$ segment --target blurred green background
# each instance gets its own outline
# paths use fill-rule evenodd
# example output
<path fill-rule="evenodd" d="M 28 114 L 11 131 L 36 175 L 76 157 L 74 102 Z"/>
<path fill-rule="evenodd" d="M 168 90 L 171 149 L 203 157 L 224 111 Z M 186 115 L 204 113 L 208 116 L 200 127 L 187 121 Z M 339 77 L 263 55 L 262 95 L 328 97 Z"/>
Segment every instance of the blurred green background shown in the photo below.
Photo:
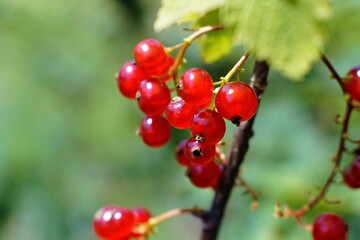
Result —
<path fill-rule="evenodd" d="M 0 239 L 13 240 L 83 240 L 96 239 L 92 231 L 92 216 L 97 209 L 108 204 L 115 204 L 129 208 L 139 206 L 147 207 L 155 215 L 173 208 L 198 206 L 208 208 L 214 193 L 210 190 L 199 190 L 193 187 L 184 175 L 184 169 L 178 166 L 173 156 L 173 149 L 180 140 L 189 136 L 189 132 L 173 131 L 172 141 L 161 149 L 151 149 L 145 146 L 135 132 L 142 116 L 135 103 L 120 96 L 113 76 L 122 64 L 132 57 L 132 50 L 136 43 L 146 38 L 158 38 L 167 46 L 178 44 L 187 33 L 176 26 L 157 35 L 151 29 L 161 2 L 141 0 L 77 0 L 42 1 L 0 0 Z M 299 207 L 306 201 L 309 191 L 314 194 L 324 181 L 331 167 L 331 158 L 336 150 L 340 128 L 333 121 L 335 115 L 344 111 L 344 104 L 336 81 L 329 81 L 329 72 L 318 62 L 303 83 L 290 83 L 275 72 L 271 72 L 267 91 L 264 96 L 255 125 L 255 135 L 251 142 L 251 149 L 243 166 L 243 176 L 261 195 L 260 206 L 254 213 L 249 210 L 251 202 L 250 196 L 242 196 L 242 188 L 233 191 L 219 239 L 284 240 L 311 239 L 310 234 L 299 228 L 293 220 L 275 219 L 273 209 L 277 201 Z M 328 25 L 329 41 L 325 51 L 342 76 L 360 60 L 359 2 L 354 0 L 335 4 L 336 11 Z M 343 216 L 350 226 L 350 239 L 360 239 L 360 192 L 350 190 L 339 183 L 334 185 L 329 194 L 330 199 L 341 199 L 341 205 L 320 204 L 304 219 L 310 224 L 316 215 L 325 211 L 334 211 Z M 167 240 L 198 239 L 201 227 L 199 221 L 189 216 L 182 216 L 161 224 L 152 239 Z M 204 65 L 198 55 L 196 46 L 192 46 L 187 53 L 187 67 L 204 67 L 216 79 L 226 74 L 243 51 L 236 48 L 232 55 L 216 64 Z M 351 122 L 351 136 L 360 138 L 359 113 L 355 113 Z M 230 144 L 235 127 L 228 125 L 225 150 Z M 242 80 L 247 80 L 254 60 L 249 59 Z M 352 156 L 345 156 L 344 166 L 350 162 Z"/>

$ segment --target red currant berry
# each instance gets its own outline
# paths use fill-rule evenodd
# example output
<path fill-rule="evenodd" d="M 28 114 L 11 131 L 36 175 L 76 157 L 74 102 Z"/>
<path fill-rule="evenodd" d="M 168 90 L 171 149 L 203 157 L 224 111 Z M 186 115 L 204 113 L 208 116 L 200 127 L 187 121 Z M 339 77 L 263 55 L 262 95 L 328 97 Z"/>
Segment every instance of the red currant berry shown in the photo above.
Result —
<path fill-rule="evenodd" d="M 353 67 L 349 72 L 348 72 L 344 83 L 349 94 L 353 100 L 360 102 L 360 65 Z"/>
<path fill-rule="evenodd" d="M 144 223 L 148 221 L 151 217 L 151 214 L 147 209 L 139 207 L 139 208 L 132 209 L 132 211 L 135 217 L 135 220 L 136 224 L 140 223 Z"/>
<path fill-rule="evenodd" d="M 248 85 L 242 82 L 232 82 L 227 84 L 220 88 L 217 94 L 215 99 L 215 103 L 217 110 L 221 116 L 231 121 L 238 126 L 241 122 L 246 121 L 252 118 L 255 114 L 257 110 L 258 104 L 257 96 L 253 89 Z"/>
<path fill-rule="evenodd" d="M 351 166 L 348 166 L 343 172 L 343 180 L 345 184 L 349 187 L 354 189 L 359 188 L 360 188 L 360 181 L 357 181 L 353 176 L 351 173 Z"/>
<path fill-rule="evenodd" d="M 185 154 L 184 150 L 187 142 L 189 140 L 185 139 L 179 143 L 175 149 L 175 156 L 178 163 L 183 166 L 188 166 L 190 163 L 188 159 Z"/>
<path fill-rule="evenodd" d="M 130 210 L 111 205 L 102 208 L 97 211 L 94 217 L 93 222 L 94 231 L 99 237 L 107 239 L 115 239 L 124 237 L 130 234 L 135 224 L 135 218 L 133 214 Z"/>
<path fill-rule="evenodd" d="M 211 187 L 215 188 L 217 184 L 221 174 L 221 167 L 214 162 L 215 161 L 210 161 L 210 162 L 204 165 L 199 165 L 193 164 L 189 166 L 187 171 L 186 173 L 193 185 L 199 188 L 204 188 Z"/>
<path fill-rule="evenodd" d="M 154 78 L 153 78 L 143 80 L 140 84 L 139 89 L 136 95 L 140 109 L 147 115 L 161 115 L 165 110 L 167 106 L 171 100 L 171 96 L 170 91 L 166 84 L 159 80 Z"/>
<path fill-rule="evenodd" d="M 204 165 L 213 160 L 215 153 L 216 148 L 215 145 L 211 145 L 204 142 L 202 138 L 198 136 L 194 137 L 193 137 L 188 140 L 184 149 L 185 155 L 191 163 L 195 164 Z"/>
<path fill-rule="evenodd" d="M 118 87 L 120 91 L 124 96 L 128 98 L 135 99 L 135 96 L 138 89 L 141 81 L 143 80 L 147 77 L 145 72 L 138 66 L 132 61 L 129 61 L 124 64 L 123 64 L 121 68 L 117 74 L 117 81 Z"/>
<path fill-rule="evenodd" d="M 212 110 L 204 109 L 202 110 L 201 110 L 193 116 L 190 128 L 190 130 L 193 135 L 194 136 L 199 135 L 203 137 L 207 144 L 215 144 L 219 142 L 223 137 L 225 133 L 226 127 L 224 119 L 220 116 L 220 114 Z"/>
<path fill-rule="evenodd" d="M 143 68 L 151 68 L 156 67 L 160 65 L 164 62 L 166 58 L 166 54 L 163 46 L 159 41 L 152 39 L 147 39 L 140 42 L 135 46 L 134 51 L 134 57 L 139 66 Z"/>
<path fill-rule="evenodd" d="M 203 105 L 211 101 L 213 93 L 213 85 L 211 76 L 204 70 L 199 68 L 193 68 L 186 71 L 181 77 L 177 86 L 179 96 L 183 98 L 187 102 L 192 105 L 199 106 Z"/>
<path fill-rule="evenodd" d="M 169 141 L 171 134 L 171 130 L 170 126 L 165 118 L 161 116 L 145 116 L 142 121 L 140 127 L 139 134 L 145 144 L 151 147 L 159 147 L 164 145 Z"/>
<path fill-rule="evenodd" d="M 312 234 L 313 234 L 314 240 L 346 240 L 347 238 L 347 226 L 345 222 L 338 216 L 332 213 L 325 213 L 317 217 L 313 225 L 313 229 Z"/>
<path fill-rule="evenodd" d="M 356 181 L 360 182 L 360 155 L 356 157 L 353 161 L 350 167 L 350 170 L 351 174 Z"/>
<path fill-rule="evenodd" d="M 191 121 L 194 115 L 197 111 L 197 109 L 191 105 L 187 103 L 180 97 L 176 96 L 171 101 L 167 106 L 165 110 L 165 114 L 168 121 L 173 127 L 180 129 L 185 129 L 190 127 Z"/>

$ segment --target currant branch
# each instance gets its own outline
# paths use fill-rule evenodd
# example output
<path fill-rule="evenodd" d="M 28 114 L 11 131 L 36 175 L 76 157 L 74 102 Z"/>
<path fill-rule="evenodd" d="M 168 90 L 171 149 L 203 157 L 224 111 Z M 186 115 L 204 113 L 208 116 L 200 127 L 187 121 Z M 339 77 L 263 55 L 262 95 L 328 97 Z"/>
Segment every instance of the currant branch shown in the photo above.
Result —
<path fill-rule="evenodd" d="M 312 228 L 302 223 L 301 218 L 308 212 L 313 208 L 322 200 L 326 200 L 326 194 L 334 181 L 335 176 L 340 172 L 339 169 L 342 159 L 343 153 L 347 151 L 345 144 L 346 139 L 347 141 L 348 130 L 351 114 L 354 108 L 350 101 L 346 101 L 346 107 L 345 112 L 342 120 L 338 121 L 342 126 L 339 138 L 339 141 L 336 153 L 333 159 L 333 167 L 326 181 L 322 187 L 319 193 L 301 208 L 297 210 L 292 210 L 286 206 L 284 213 L 279 207 L 276 207 L 276 212 L 275 214 L 279 217 L 295 217 L 300 226 L 307 230 L 311 230 Z M 346 87 L 342 79 L 325 55 L 322 55 L 321 59 L 322 59 L 325 65 L 329 70 L 338 83 L 344 95 L 348 95 Z"/>
<path fill-rule="evenodd" d="M 250 139 L 253 135 L 253 131 L 252 127 L 255 119 L 255 117 L 240 125 L 235 134 L 231 149 L 229 154 L 227 163 L 224 167 L 223 171 L 218 184 L 211 208 L 203 220 L 202 240 L 216 240 L 227 203 L 235 183 L 235 180 L 238 174 L 239 170 L 249 146 Z M 250 85 L 255 91 L 259 100 L 267 85 L 267 78 L 269 67 L 266 62 L 257 61 L 254 67 Z"/>
<path fill-rule="evenodd" d="M 345 139 L 343 136 L 347 134 L 349 122 L 353 106 L 347 103 L 344 119 L 342 126 L 342 130 L 340 135 L 339 142 L 336 154 L 334 158 L 334 164 L 329 176 L 317 196 L 313 198 L 299 210 L 294 210 L 286 209 L 285 213 L 281 216 L 288 217 L 294 217 L 298 220 L 314 207 L 322 200 L 325 198 L 326 194 L 330 187 L 333 182 L 336 175 L 339 171 L 339 167 L 342 159 L 342 156 L 345 150 Z M 281 217 L 280 215 L 277 216 Z"/>
<path fill-rule="evenodd" d="M 321 56 L 321 59 L 325 65 L 329 70 L 331 73 L 333 78 L 336 80 L 340 87 L 344 95 L 348 92 L 347 91 L 344 83 L 343 80 L 337 72 L 331 63 L 328 59 L 323 53 Z"/>

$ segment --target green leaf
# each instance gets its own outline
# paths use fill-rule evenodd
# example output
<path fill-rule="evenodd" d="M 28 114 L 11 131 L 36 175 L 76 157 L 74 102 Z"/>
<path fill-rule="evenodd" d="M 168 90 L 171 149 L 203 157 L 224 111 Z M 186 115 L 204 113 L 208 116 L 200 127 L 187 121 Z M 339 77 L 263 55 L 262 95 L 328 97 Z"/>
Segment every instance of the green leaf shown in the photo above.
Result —
<path fill-rule="evenodd" d="M 199 40 L 200 54 L 205 63 L 211 63 L 216 61 L 227 55 L 231 52 L 232 46 L 231 33 L 230 35 L 229 31 L 223 30 L 224 31 L 219 31 L 211 33 Z"/>
<path fill-rule="evenodd" d="M 202 58 L 205 63 L 211 63 L 216 61 L 227 55 L 231 52 L 232 46 L 232 30 L 229 28 L 227 28 L 222 30 L 209 33 L 201 37 L 197 42 L 200 50 L 200 54 Z M 220 24 L 219 13 L 219 8 L 208 13 L 202 17 L 196 20 L 192 26 L 192 27 L 197 28 L 203 26 L 214 26 Z"/>
<path fill-rule="evenodd" d="M 202 16 L 208 12 L 212 10 L 220 7 L 224 0 L 162 0 L 161 7 L 158 12 L 158 15 L 154 25 L 154 29 L 158 32 L 165 29 L 173 24 L 191 20 L 196 19 Z"/>
<path fill-rule="evenodd" d="M 313 62 L 319 58 L 321 49 L 323 48 L 325 33 L 322 21 L 329 13 L 328 0 L 254 0 L 250 1 L 240 0 L 228 0 L 222 9 L 224 23 L 228 26 L 234 27 L 234 40 L 238 43 L 244 43 L 249 50 L 254 54 L 257 59 L 266 60 L 274 68 L 293 80 L 301 79 L 310 69 Z"/>

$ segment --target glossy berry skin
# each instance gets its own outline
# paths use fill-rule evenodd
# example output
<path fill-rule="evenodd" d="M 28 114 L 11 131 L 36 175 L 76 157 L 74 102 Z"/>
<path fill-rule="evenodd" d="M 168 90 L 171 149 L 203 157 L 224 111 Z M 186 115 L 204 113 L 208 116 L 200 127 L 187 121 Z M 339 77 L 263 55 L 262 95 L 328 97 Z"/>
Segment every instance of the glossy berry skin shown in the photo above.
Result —
<path fill-rule="evenodd" d="M 184 150 L 188 139 L 184 139 L 179 143 L 175 149 L 175 157 L 178 163 L 183 166 L 188 166 L 190 163 L 188 159 L 185 154 Z"/>
<path fill-rule="evenodd" d="M 165 115 L 169 123 L 174 127 L 180 129 L 185 129 L 190 127 L 191 121 L 193 117 L 197 111 L 197 109 L 183 100 L 181 97 L 175 96 L 167 106 L 165 110 Z"/>
<path fill-rule="evenodd" d="M 197 137 L 193 137 L 188 140 L 184 149 L 185 155 L 188 159 L 190 163 L 195 164 L 204 165 L 208 163 L 214 159 L 216 147 L 213 145 L 208 144 L 202 140 Z"/>
<path fill-rule="evenodd" d="M 166 59 L 166 54 L 163 45 L 158 41 L 154 39 L 147 39 L 140 42 L 135 46 L 134 51 L 134 57 L 138 65 L 143 68 L 154 68 L 158 67 L 162 65 Z"/>
<path fill-rule="evenodd" d="M 226 129 L 225 121 L 220 115 L 220 114 L 213 110 L 203 109 L 196 113 L 193 117 L 191 123 L 190 130 L 193 136 L 199 135 L 203 137 L 205 142 L 209 144 L 215 144 L 219 142 L 223 137 L 225 133 Z"/>
<path fill-rule="evenodd" d="M 146 78 L 147 76 L 145 72 L 138 66 L 132 61 L 129 61 L 122 65 L 122 66 L 117 74 L 117 82 L 119 90 L 124 96 L 131 99 L 135 99 L 136 92 L 137 92 L 140 85 L 140 82 Z"/>
<path fill-rule="evenodd" d="M 314 240 L 346 240 L 347 238 L 347 226 L 345 222 L 338 216 L 332 213 L 324 213 L 316 218 L 315 222 L 313 224 L 313 229 L 312 233 L 314 238 Z"/>
<path fill-rule="evenodd" d="M 238 126 L 241 122 L 246 121 L 252 118 L 255 114 L 257 110 L 258 104 L 257 96 L 253 89 L 248 85 L 242 82 L 232 82 L 227 84 L 220 88 L 216 96 L 215 101 L 216 108 L 219 114 L 223 117 L 231 121 Z"/>
<path fill-rule="evenodd" d="M 179 96 L 181 97 L 188 103 L 195 106 L 200 106 L 210 102 L 213 94 L 213 85 L 211 76 L 204 70 L 199 68 L 191 68 L 186 71 L 181 77 L 177 86 Z"/>
<path fill-rule="evenodd" d="M 348 72 L 344 83 L 347 90 L 349 94 L 352 99 L 358 102 L 360 102 L 360 65 L 353 67 L 349 72 Z"/>
<path fill-rule="evenodd" d="M 130 210 L 112 205 L 110 205 L 102 208 L 97 211 L 94 217 L 93 221 L 93 225 L 96 235 L 104 239 L 115 239 L 124 237 L 128 236 L 131 232 L 135 224 L 135 218 L 133 214 Z"/>
<path fill-rule="evenodd" d="M 214 162 L 215 161 L 210 161 L 210 162 L 204 165 L 190 165 L 186 173 L 193 185 L 199 188 L 207 188 L 209 187 L 216 188 L 219 179 L 221 174 L 221 167 Z"/>
<path fill-rule="evenodd" d="M 159 147 L 164 145 L 169 141 L 171 134 L 171 128 L 166 119 L 162 116 L 145 116 L 142 121 L 140 127 L 139 134 L 141 138 L 145 144 L 151 147 Z"/>
<path fill-rule="evenodd" d="M 135 218 L 135 222 L 136 224 L 143 223 L 147 222 L 151 217 L 152 216 L 150 212 L 146 209 L 141 207 L 136 208 L 132 209 L 132 213 L 134 214 Z"/>
<path fill-rule="evenodd" d="M 139 208 L 132 209 L 132 213 L 134 214 L 135 220 L 135 225 L 142 224 L 148 222 L 151 217 L 151 214 L 147 209 L 139 207 Z M 145 233 L 139 232 L 137 232 L 136 226 L 128 237 L 127 239 L 132 239 L 136 238 L 136 239 L 143 235 Z M 122 238 L 121 240 L 123 240 Z"/>
<path fill-rule="evenodd" d="M 162 77 L 161 81 L 165 81 L 172 78 L 171 77 L 166 77 L 170 69 L 174 63 L 174 59 L 171 55 L 167 55 L 165 61 L 159 66 L 157 66 L 153 68 L 145 68 L 144 70 L 149 76 L 158 77 Z"/>
<path fill-rule="evenodd" d="M 136 95 L 139 107 L 145 114 L 150 115 L 161 115 L 165 110 L 167 106 L 171 100 L 171 96 L 170 91 L 166 84 L 159 80 L 154 78 L 144 79 L 140 84 L 139 89 Z"/>
<path fill-rule="evenodd" d="M 350 167 L 350 173 L 356 181 L 360 182 L 360 156 L 357 156 L 353 161 Z"/>
<path fill-rule="evenodd" d="M 348 166 L 343 172 L 343 180 L 344 184 L 345 184 L 350 188 L 351 188 L 355 189 L 360 188 L 360 181 L 357 181 L 351 173 L 351 166 Z"/>

